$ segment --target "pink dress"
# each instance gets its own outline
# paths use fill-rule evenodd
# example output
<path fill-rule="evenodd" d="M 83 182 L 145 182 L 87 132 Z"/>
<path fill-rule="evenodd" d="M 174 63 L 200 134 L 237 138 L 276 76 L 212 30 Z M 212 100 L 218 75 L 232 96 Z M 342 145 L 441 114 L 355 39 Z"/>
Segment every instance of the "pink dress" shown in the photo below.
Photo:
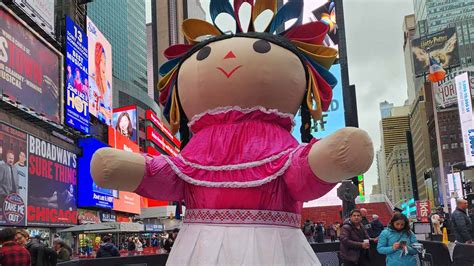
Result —
<path fill-rule="evenodd" d="M 238 107 L 228 107 L 215 109 L 194 117 L 189 125 L 193 135 L 190 141 L 177 157 L 160 156 L 156 157 L 147 156 L 146 171 L 143 181 L 135 192 L 141 195 L 159 200 L 172 201 L 185 200 L 186 208 L 183 226 L 174 245 L 168 261 L 168 265 L 321 265 L 300 229 L 302 203 L 321 197 L 333 188 L 335 184 L 326 183 L 318 179 L 310 169 L 307 157 L 313 143 L 301 146 L 290 133 L 293 126 L 293 115 L 258 107 L 250 109 L 242 109 Z"/>

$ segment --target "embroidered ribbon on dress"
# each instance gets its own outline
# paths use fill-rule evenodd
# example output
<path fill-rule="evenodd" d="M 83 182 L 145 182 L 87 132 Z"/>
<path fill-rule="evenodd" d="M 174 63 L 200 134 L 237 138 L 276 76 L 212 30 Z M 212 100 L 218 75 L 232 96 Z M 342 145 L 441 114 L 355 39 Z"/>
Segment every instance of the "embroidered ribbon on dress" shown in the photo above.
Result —
<path fill-rule="evenodd" d="M 233 224 L 256 225 L 270 225 L 285 226 L 299 228 L 301 224 L 301 215 L 299 214 L 289 212 L 268 210 L 256 210 L 234 209 L 187 209 L 184 221 L 186 223 L 215 224 Z"/>

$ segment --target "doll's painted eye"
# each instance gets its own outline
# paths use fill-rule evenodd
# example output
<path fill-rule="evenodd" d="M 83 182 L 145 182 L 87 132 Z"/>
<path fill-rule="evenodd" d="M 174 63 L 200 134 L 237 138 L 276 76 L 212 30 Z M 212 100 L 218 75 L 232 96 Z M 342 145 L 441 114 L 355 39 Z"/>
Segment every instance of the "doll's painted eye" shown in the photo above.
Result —
<path fill-rule="evenodd" d="M 203 47 L 197 54 L 196 59 L 199 61 L 201 61 L 205 59 L 210 55 L 211 51 L 211 47 L 207 46 Z"/>
<path fill-rule="evenodd" d="M 253 48 L 257 53 L 261 53 L 263 54 L 269 52 L 271 50 L 271 46 L 269 42 L 265 40 L 258 40 L 253 44 Z"/>

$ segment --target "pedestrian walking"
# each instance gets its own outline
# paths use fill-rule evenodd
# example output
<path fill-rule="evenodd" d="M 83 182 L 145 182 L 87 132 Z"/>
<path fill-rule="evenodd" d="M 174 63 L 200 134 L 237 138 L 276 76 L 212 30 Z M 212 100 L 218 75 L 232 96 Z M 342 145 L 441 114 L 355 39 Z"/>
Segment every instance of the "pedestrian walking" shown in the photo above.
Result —
<path fill-rule="evenodd" d="M 452 213 L 451 220 L 452 226 L 456 237 L 456 241 L 460 243 L 466 243 L 470 244 L 473 242 L 472 231 L 472 226 L 471 221 L 466 212 L 468 207 L 468 202 L 463 199 L 456 200 L 457 206 L 456 210 Z"/>

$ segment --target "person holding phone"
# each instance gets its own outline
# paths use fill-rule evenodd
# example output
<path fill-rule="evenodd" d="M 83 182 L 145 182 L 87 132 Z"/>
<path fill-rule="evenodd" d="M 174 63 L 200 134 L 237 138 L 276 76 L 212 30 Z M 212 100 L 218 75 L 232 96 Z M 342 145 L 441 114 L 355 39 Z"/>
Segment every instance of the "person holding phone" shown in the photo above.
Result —
<path fill-rule="evenodd" d="M 377 250 L 380 254 L 386 255 L 386 266 L 416 266 L 417 262 L 416 258 L 417 252 L 412 246 L 417 240 L 415 234 L 410 230 L 408 218 L 405 215 L 396 213 L 392 218 L 388 227 L 381 234 L 378 241 Z"/>

